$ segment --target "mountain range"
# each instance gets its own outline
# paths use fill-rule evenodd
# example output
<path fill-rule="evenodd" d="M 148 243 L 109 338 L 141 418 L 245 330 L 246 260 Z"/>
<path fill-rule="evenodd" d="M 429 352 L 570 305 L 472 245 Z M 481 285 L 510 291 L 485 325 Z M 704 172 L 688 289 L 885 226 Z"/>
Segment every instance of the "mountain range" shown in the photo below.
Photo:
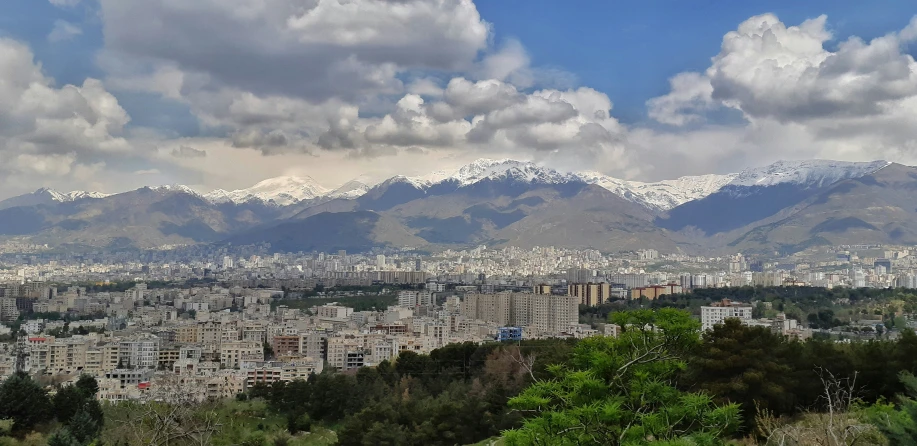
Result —
<path fill-rule="evenodd" d="M 852 243 L 917 243 L 917 168 L 881 161 L 858 163 L 823 160 L 785 161 L 732 174 L 694 176 L 652 183 L 622 180 L 595 172 L 564 172 L 529 162 L 481 159 L 453 171 L 439 171 L 417 177 L 397 176 L 378 183 L 357 178 L 336 189 L 325 188 L 309 177 L 281 177 L 265 180 L 247 189 L 201 193 L 185 186 L 156 186 L 112 195 L 78 191 L 62 193 L 46 189 L 0 201 L 0 240 L 16 240 L 62 247 L 144 248 L 205 243 L 268 244 L 276 251 L 364 251 L 377 246 L 412 247 L 431 250 L 480 244 L 593 248 L 611 252 L 653 247 L 665 252 L 735 252 L 790 253 L 816 246 Z"/>

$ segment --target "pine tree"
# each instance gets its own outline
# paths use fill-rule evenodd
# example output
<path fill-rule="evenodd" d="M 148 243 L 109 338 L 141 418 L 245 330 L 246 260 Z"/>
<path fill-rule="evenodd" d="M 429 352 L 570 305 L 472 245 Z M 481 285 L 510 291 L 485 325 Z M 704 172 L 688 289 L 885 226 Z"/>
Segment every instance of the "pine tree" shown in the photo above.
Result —
<path fill-rule="evenodd" d="M 620 337 L 595 337 L 582 340 L 575 348 L 571 364 L 548 368 L 554 376 L 551 380 L 540 380 L 509 401 L 511 407 L 532 416 L 526 420 L 521 428 L 506 432 L 504 437 L 508 445 L 579 445 L 590 444 L 613 445 L 640 445 L 658 441 L 662 444 L 718 444 L 737 427 L 740 420 L 738 405 L 733 404 L 717 406 L 706 394 L 680 392 L 674 385 L 674 379 L 685 366 L 684 356 L 699 343 L 699 324 L 686 312 L 670 309 L 656 311 L 642 310 L 612 315 L 612 321 L 623 328 Z"/>
<path fill-rule="evenodd" d="M 51 412 L 51 407 L 48 396 L 44 389 L 35 382 L 26 373 L 19 372 L 6 379 L 0 387 L 0 418 L 14 420 L 13 430 L 19 433 L 26 433 L 39 423 L 47 421 Z"/>

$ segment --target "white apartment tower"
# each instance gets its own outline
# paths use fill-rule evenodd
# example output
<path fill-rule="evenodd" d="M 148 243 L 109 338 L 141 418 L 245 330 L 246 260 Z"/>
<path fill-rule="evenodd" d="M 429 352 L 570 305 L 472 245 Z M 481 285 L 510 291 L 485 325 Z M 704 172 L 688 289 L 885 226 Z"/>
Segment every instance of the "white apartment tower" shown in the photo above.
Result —
<path fill-rule="evenodd" d="M 729 302 L 727 299 L 722 302 L 713 304 L 713 306 L 701 306 L 701 317 L 702 329 L 706 331 L 712 329 L 715 325 L 723 323 L 726 319 L 735 318 L 744 322 L 752 319 L 752 307 L 748 305 Z"/>

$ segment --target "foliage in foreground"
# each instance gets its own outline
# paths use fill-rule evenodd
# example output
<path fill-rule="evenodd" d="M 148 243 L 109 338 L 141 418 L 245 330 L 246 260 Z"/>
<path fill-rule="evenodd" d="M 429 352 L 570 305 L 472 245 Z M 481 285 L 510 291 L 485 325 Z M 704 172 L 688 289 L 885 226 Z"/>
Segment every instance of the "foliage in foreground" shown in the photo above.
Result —
<path fill-rule="evenodd" d="M 581 341 L 574 350 L 572 361 L 567 365 L 551 367 L 552 378 L 538 381 L 510 401 L 510 406 L 530 416 L 521 428 L 505 432 L 505 438 L 508 445 L 574 445 L 591 444 L 614 445 L 662 444 L 675 445 L 686 444 L 709 445 L 722 444 L 722 439 L 736 429 L 740 421 L 739 407 L 735 404 L 716 405 L 707 394 L 684 392 L 675 387 L 675 378 L 686 366 L 684 359 L 689 351 L 699 342 L 698 323 L 685 312 L 668 309 L 655 312 L 644 310 L 616 314 L 613 321 L 624 328 L 619 338 L 595 337 Z"/>

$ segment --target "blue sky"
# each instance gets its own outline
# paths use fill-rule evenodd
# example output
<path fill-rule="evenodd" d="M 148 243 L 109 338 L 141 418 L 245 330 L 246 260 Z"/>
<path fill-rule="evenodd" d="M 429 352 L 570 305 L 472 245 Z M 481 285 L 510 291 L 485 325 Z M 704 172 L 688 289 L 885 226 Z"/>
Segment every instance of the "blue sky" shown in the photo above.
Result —
<path fill-rule="evenodd" d="M 477 3 L 484 19 L 494 23 L 498 38 L 515 37 L 524 42 L 535 63 L 559 67 L 574 73 L 583 85 L 588 85 L 607 93 L 613 101 L 622 120 L 634 122 L 646 119 L 645 100 L 667 93 L 667 78 L 684 71 L 703 71 L 709 64 L 709 59 L 717 53 L 724 34 L 749 17 L 768 12 L 774 13 L 786 23 L 797 23 L 826 13 L 837 38 L 841 41 L 852 35 L 870 39 L 904 27 L 917 11 L 916 3 L 905 0 L 870 2 L 851 0 L 813 0 L 809 1 L 775 0 L 765 2 L 699 0 L 695 1 L 661 0 L 614 2 L 604 1 L 562 2 L 547 0 L 508 0 Z"/>
<path fill-rule="evenodd" d="M 782 0 L 763 2 L 658 0 L 637 2 L 518 0 L 410 0 L 395 14 L 393 4 L 374 0 L 268 0 L 229 2 L 154 0 L 5 0 L 0 23 L 0 42 L 34 56 L 34 64 L 18 68 L 42 71 L 60 107 L 75 107 L 73 115 L 84 119 L 53 126 L 64 131 L 59 142 L 48 143 L 41 113 L 13 117 L 28 126 L 0 138 L 0 156 L 25 170 L 0 169 L 1 178 L 33 178 L 25 172 L 38 166 L 62 188 L 122 189 L 148 183 L 183 182 L 203 189 L 243 187 L 263 178 L 280 175 L 310 175 L 329 188 L 358 176 L 372 179 L 452 168 L 479 157 L 496 156 L 527 159 L 566 170 L 592 169 L 618 177 L 656 180 L 688 175 L 730 172 L 782 159 L 829 158 L 858 161 L 882 158 L 917 163 L 916 123 L 917 69 L 912 60 L 917 48 L 917 5 L 910 1 Z M 66 84 L 78 86 L 92 113 L 87 114 L 67 96 Z M 92 89 L 83 85 L 86 79 L 99 79 Z M 772 37 L 777 47 L 761 44 Z M 730 31 L 735 38 L 722 47 Z"/>

